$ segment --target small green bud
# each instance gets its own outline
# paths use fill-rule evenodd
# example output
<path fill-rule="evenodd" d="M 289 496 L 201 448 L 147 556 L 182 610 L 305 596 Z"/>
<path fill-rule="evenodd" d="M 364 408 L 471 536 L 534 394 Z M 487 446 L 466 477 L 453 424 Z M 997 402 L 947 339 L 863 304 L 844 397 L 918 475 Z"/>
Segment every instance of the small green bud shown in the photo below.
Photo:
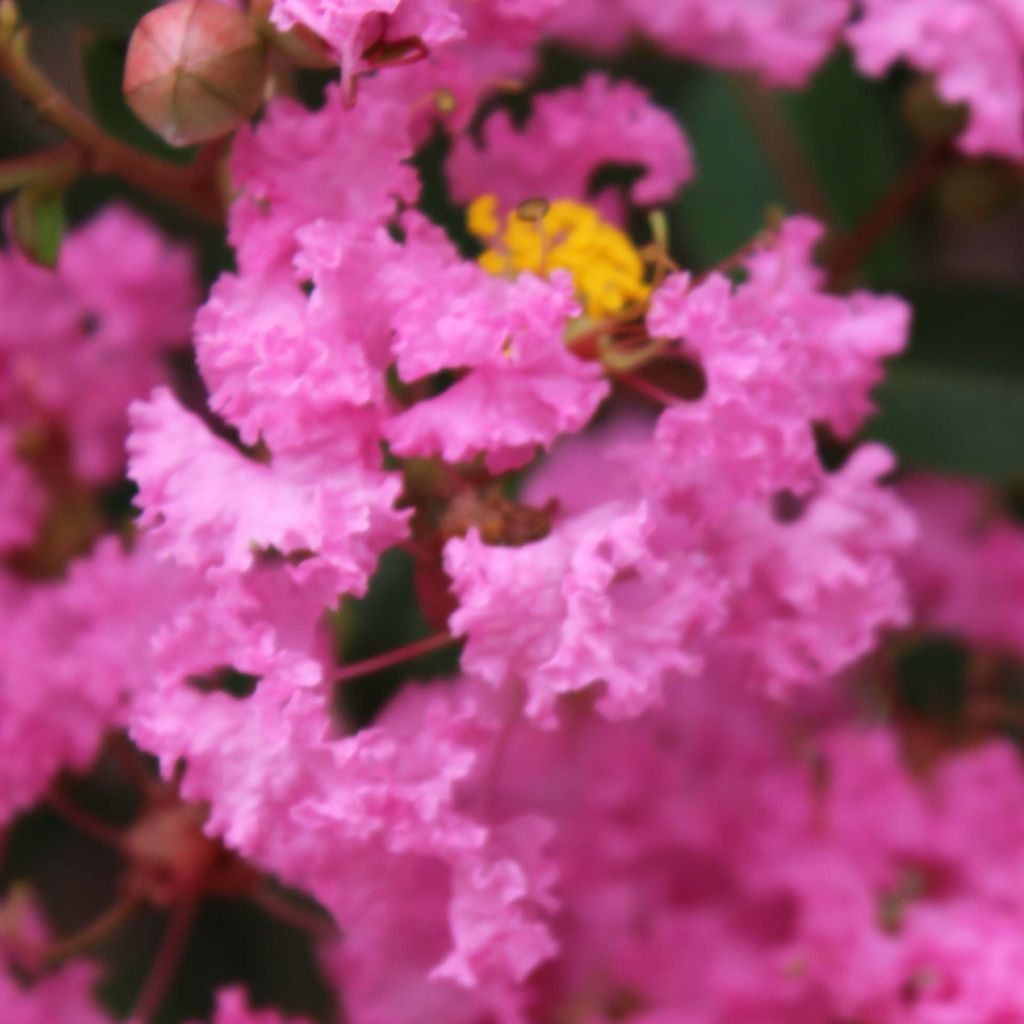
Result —
<path fill-rule="evenodd" d="M 218 138 L 231 132 L 255 113 L 263 100 L 267 70 L 267 44 L 244 13 L 218 0 L 174 0 L 148 13 L 138 24 L 129 45 L 125 68 L 124 91 L 128 105 L 142 121 L 170 144 L 182 146 Z"/>

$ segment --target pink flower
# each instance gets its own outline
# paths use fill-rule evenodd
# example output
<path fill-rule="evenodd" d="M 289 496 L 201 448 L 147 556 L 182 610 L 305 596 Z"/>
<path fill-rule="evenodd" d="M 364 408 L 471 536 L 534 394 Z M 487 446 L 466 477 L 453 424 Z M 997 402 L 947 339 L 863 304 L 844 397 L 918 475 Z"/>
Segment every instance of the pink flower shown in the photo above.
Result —
<path fill-rule="evenodd" d="M 413 693 L 388 711 L 382 722 L 348 737 L 337 737 L 329 726 L 323 694 L 315 682 L 297 690 L 291 669 L 261 677 L 252 696 L 242 699 L 174 684 L 177 668 L 161 680 L 152 700 L 140 704 L 132 734 L 148 749 L 157 751 L 167 772 L 183 756 L 188 765 L 181 792 L 189 799 L 208 802 L 212 811 L 206 827 L 265 869 L 312 893 L 345 930 L 344 942 L 328 959 L 340 971 L 348 1008 L 367 1023 L 393 1019 L 398 1006 L 411 1008 L 406 989 L 423 992 L 413 1005 L 461 1007 L 452 1019 L 474 1020 L 484 1009 L 502 1007 L 506 1014 L 519 1002 L 518 985 L 554 948 L 544 917 L 553 907 L 551 868 L 541 851 L 550 837 L 549 828 L 529 815 L 492 822 L 490 816 L 475 815 L 462 790 L 486 774 L 496 739 L 494 715 L 476 702 Z M 156 658 L 169 666 L 170 645 Z M 187 657 L 188 645 L 166 638 Z M 241 662 L 243 670 L 259 668 L 255 659 Z"/>
<path fill-rule="evenodd" d="M 36 532 L 45 504 L 45 496 L 40 485 L 29 469 L 18 457 L 14 432 L 0 426 L 0 478 L 4 483 L 0 499 L 0 552 L 30 542 Z"/>
<path fill-rule="evenodd" d="M 770 83 L 787 86 L 801 86 L 824 60 L 838 40 L 840 31 L 850 13 L 850 0 L 685 0 L 681 3 L 666 4 L 653 0 L 626 0 L 642 30 L 670 51 L 723 67 L 758 71 Z"/>
<path fill-rule="evenodd" d="M 380 232 L 368 236 L 323 220 L 300 231 L 303 248 L 297 264 L 314 283 L 304 341 L 281 349 L 286 359 L 298 352 L 309 353 L 309 381 L 300 387 L 319 390 L 323 379 L 334 411 L 326 407 L 318 422 L 330 424 L 330 413 L 345 409 L 338 397 L 347 389 L 349 401 L 378 409 L 368 416 L 370 447 L 382 435 L 399 455 L 440 455 L 453 463 L 485 452 L 490 467 L 499 472 L 525 462 L 560 434 L 577 430 L 589 420 L 608 391 L 598 366 L 576 358 L 565 346 L 565 326 L 579 312 L 568 281 L 556 277 L 550 282 L 525 274 L 512 281 L 487 274 L 474 263 L 462 259 L 441 231 L 418 215 L 403 217 L 404 245 L 398 245 Z M 457 377 L 440 395 L 425 395 L 405 409 L 395 409 L 384 388 L 385 371 L 392 360 L 402 381 L 412 384 L 446 369 Z M 268 365 L 268 371 L 287 388 L 288 420 L 293 426 L 306 421 L 293 379 Z M 349 439 L 359 435 L 358 424 L 346 428 Z M 251 390 L 256 375 L 248 372 L 244 385 Z M 268 439 L 274 437 L 274 424 L 266 417 Z M 262 355 L 249 349 L 244 358 Z"/>
<path fill-rule="evenodd" d="M 631 33 L 639 30 L 669 52 L 724 68 L 756 71 L 770 83 L 787 86 L 802 86 L 821 63 L 836 43 L 851 10 L 851 0 L 679 0 L 670 4 L 653 0 L 613 0 L 609 3 L 588 2 L 570 5 L 560 15 L 556 32 L 578 44 L 592 45 L 603 53 L 628 40 Z"/>
<path fill-rule="evenodd" d="M 150 389 L 163 378 L 162 356 L 170 347 L 187 343 L 196 297 L 189 253 L 165 241 L 152 227 L 125 208 L 113 207 L 70 235 L 62 247 L 58 267 L 53 272 L 33 266 L 13 251 L 0 257 L 0 300 L 5 312 L 0 331 L 0 410 L 8 426 L 60 429 L 66 436 L 74 471 L 89 483 L 107 482 L 123 468 L 127 403 Z"/>
<path fill-rule="evenodd" d="M 714 400 L 716 391 L 747 393 L 751 383 L 758 383 L 757 398 L 740 399 L 777 419 L 781 431 L 796 418 L 829 424 L 842 437 L 852 436 L 873 409 L 869 394 L 882 378 L 882 360 L 900 352 L 907 342 L 910 308 L 899 298 L 856 292 L 845 298 L 825 293 L 823 273 L 812 263 L 814 250 L 822 235 L 822 227 L 806 216 L 787 219 L 774 237 L 758 247 L 746 262 L 750 279 L 737 287 L 717 273 L 694 288 L 686 277 L 670 277 L 653 301 L 648 326 L 655 335 L 677 338 L 700 356 L 709 380 L 709 393 Z M 791 443 L 782 440 L 780 449 L 787 450 Z"/>
<path fill-rule="evenodd" d="M 297 1019 L 284 1017 L 279 1013 L 271 1009 L 261 1010 L 251 1009 L 249 1002 L 243 990 L 238 988 L 222 990 L 218 995 L 212 1024 L 286 1024 L 289 1020 L 297 1024 Z"/>
<path fill-rule="evenodd" d="M 643 173 L 630 187 L 630 197 L 635 204 L 647 206 L 668 201 L 693 174 L 693 161 L 689 146 L 676 121 L 664 111 L 654 106 L 643 92 L 627 82 L 613 82 L 603 75 L 591 74 L 578 86 L 536 96 L 529 121 L 519 130 L 505 111 L 492 115 L 483 125 L 481 147 L 467 134 L 457 138 L 446 167 L 454 199 L 465 204 L 484 194 L 495 194 L 501 210 L 508 212 L 529 198 L 590 200 L 593 173 L 606 165 L 642 165 Z M 598 204 L 607 217 L 621 220 L 622 206 L 618 196 L 601 195 Z"/>
<path fill-rule="evenodd" d="M 1016 654 L 1024 653 L 1024 528 L 993 512 L 990 495 L 981 486 L 964 481 L 934 477 L 916 477 L 904 482 L 899 491 L 920 519 L 920 541 L 905 555 L 904 566 L 914 604 L 916 622 L 925 628 L 962 637 L 970 643 Z"/>
<path fill-rule="evenodd" d="M 900 59 L 934 76 L 939 94 L 951 104 L 966 104 L 969 115 L 968 125 L 958 142 L 967 154 L 988 153 L 1016 158 L 1024 155 L 1024 16 L 1015 0 L 864 0 L 862 16 L 847 31 L 861 71 L 878 77 Z"/>
<path fill-rule="evenodd" d="M 377 96 L 372 88 L 365 88 L 355 106 L 346 110 L 333 88 L 320 111 L 311 112 L 290 99 L 279 99 L 272 103 L 263 122 L 256 129 L 243 129 L 236 137 L 231 160 L 232 177 L 239 194 L 231 206 L 229 238 L 238 250 L 238 261 L 244 273 L 258 274 L 275 267 L 286 266 L 296 251 L 295 232 L 304 225 L 324 216 L 340 222 L 378 223 L 388 220 L 400 202 L 415 203 L 420 186 L 414 170 L 404 162 L 414 154 L 406 103 Z"/>
<path fill-rule="evenodd" d="M 133 405 L 134 432 L 129 442 L 131 475 L 139 485 L 138 502 L 144 511 L 141 519 L 158 549 L 185 567 L 241 573 L 253 568 L 261 551 L 271 551 L 291 561 L 290 573 L 303 580 L 326 573 L 335 593 L 361 593 L 381 551 L 404 535 L 404 515 L 393 508 L 401 486 L 392 476 L 355 467 L 343 456 L 334 463 L 327 452 L 275 457 L 269 464 L 256 461 L 211 433 L 197 416 L 183 410 L 167 390 L 158 390 L 148 402 Z"/>
<path fill-rule="evenodd" d="M 0 679 L 0 738 L 10 755 L 0 762 L 0 821 L 35 802 L 60 768 L 86 769 L 107 730 L 123 724 L 129 699 L 149 682 L 148 655 L 150 639 L 168 607 L 174 607 L 181 586 L 175 575 L 146 557 L 126 553 L 112 538 L 101 544 L 90 556 L 73 562 L 66 580 L 32 587 L 22 584 L 6 595 Z"/>
<path fill-rule="evenodd" d="M 564 339 L 567 322 L 579 312 L 569 280 L 553 275 L 549 283 L 526 273 L 511 281 L 490 276 L 473 264 L 446 257 L 441 268 L 431 253 L 423 262 L 415 250 L 408 262 L 407 298 L 398 310 L 394 348 L 399 375 L 408 382 L 443 369 L 462 371 L 461 377 L 439 395 L 419 402 L 389 422 L 385 435 L 400 455 L 439 455 L 453 463 L 484 451 L 492 471 L 503 471 L 531 460 L 538 447 L 548 447 L 558 435 L 579 430 L 592 416 L 608 391 L 597 365 L 580 360 L 567 350 Z"/>
<path fill-rule="evenodd" d="M 330 44 L 347 80 L 364 68 L 364 52 L 377 43 L 403 40 L 414 37 L 430 48 L 448 43 L 461 37 L 465 32 L 450 0 L 327 0 L 274 0 L 273 15 L 275 23 L 284 30 L 299 23 L 314 31 Z"/>
<path fill-rule="evenodd" d="M 743 651 L 750 660 L 750 678 L 778 694 L 792 687 L 829 679 L 874 649 L 885 631 L 908 624 L 909 612 L 898 560 L 915 536 L 913 519 L 892 492 L 879 482 L 895 465 L 888 450 L 871 444 L 856 451 L 841 470 L 825 479 L 795 523 L 754 517 L 735 535 L 734 561 L 725 574 L 730 581 L 745 581 L 736 591 L 732 614 L 723 632 L 722 645 L 733 656 Z"/>
<path fill-rule="evenodd" d="M 98 1007 L 90 991 L 97 977 L 94 967 L 80 963 L 62 968 L 59 972 L 45 977 L 29 987 L 24 987 L 5 970 L 0 970 L 0 1005 L 10 1021 L 20 1024 L 53 1024 L 58 1021 L 65 1021 L 71 1024 L 109 1024 L 111 1018 Z"/>
<path fill-rule="evenodd" d="M 196 320 L 197 359 L 209 391 L 211 407 L 239 430 L 242 441 L 252 446 L 264 441 L 274 453 L 305 455 L 326 448 L 358 465 L 370 467 L 381 460 L 378 445 L 383 416 L 393 406 L 384 379 L 390 356 L 391 310 L 379 295 L 378 274 L 384 260 L 395 255 L 398 248 L 381 234 L 368 238 L 323 222 L 301 232 L 306 248 L 301 259 L 318 285 L 309 299 L 286 272 L 264 277 L 223 275 Z"/>
<path fill-rule="evenodd" d="M 519 548 L 486 546 L 476 533 L 448 542 L 444 561 L 460 604 L 450 621 L 452 632 L 469 636 L 462 660 L 463 669 L 492 686 L 525 690 L 525 713 L 547 724 L 555 724 L 558 697 L 597 686 L 597 708 L 612 719 L 633 716 L 660 702 L 662 681 L 680 674 L 692 675 L 701 663 L 689 649 L 692 634 L 717 614 L 715 587 L 702 577 L 700 559 L 675 563 L 658 557 L 651 549 L 655 525 L 647 506 L 610 503 L 559 524 L 548 538 Z"/>

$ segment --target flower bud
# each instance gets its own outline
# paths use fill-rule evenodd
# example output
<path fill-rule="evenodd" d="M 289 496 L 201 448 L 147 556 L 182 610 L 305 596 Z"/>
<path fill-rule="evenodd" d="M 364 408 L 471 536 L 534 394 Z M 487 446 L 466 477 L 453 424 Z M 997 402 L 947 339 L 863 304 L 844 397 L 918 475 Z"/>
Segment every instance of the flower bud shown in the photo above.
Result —
<path fill-rule="evenodd" d="M 129 106 L 142 121 L 172 145 L 188 145 L 226 135 L 254 114 L 263 99 L 267 58 L 265 42 L 244 13 L 217 0 L 175 0 L 148 13 L 137 25 L 129 46 L 125 67 L 124 92 Z"/>

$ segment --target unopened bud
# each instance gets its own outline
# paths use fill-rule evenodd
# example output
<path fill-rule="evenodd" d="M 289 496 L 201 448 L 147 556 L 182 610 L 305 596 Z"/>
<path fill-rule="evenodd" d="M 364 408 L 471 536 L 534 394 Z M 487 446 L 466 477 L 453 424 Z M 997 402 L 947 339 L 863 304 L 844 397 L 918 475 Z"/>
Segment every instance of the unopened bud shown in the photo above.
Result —
<path fill-rule="evenodd" d="M 128 105 L 142 121 L 172 145 L 188 145 L 227 135 L 254 114 L 263 100 L 267 62 L 266 43 L 244 13 L 217 0 L 175 0 L 148 13 L 137 25 L 128 49 L 123 87 Z"/>

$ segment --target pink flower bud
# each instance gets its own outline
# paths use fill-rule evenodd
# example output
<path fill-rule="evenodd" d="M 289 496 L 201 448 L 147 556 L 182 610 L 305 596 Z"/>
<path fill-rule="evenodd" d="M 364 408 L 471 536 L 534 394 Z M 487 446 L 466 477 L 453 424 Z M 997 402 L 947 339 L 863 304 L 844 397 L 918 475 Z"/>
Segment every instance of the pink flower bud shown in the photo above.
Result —
<path fill-rule="evenodd" d="M 131 39 L 125 65 L 124 92 L 129 106 L 144 123 L 173 145 L 188 145 L 226 135 L 255 113 L 263 98 L 266 69 L 266 44 L 244 13 L 217 0 L 174 0 L 148 13 L 137 26 Z"/>

